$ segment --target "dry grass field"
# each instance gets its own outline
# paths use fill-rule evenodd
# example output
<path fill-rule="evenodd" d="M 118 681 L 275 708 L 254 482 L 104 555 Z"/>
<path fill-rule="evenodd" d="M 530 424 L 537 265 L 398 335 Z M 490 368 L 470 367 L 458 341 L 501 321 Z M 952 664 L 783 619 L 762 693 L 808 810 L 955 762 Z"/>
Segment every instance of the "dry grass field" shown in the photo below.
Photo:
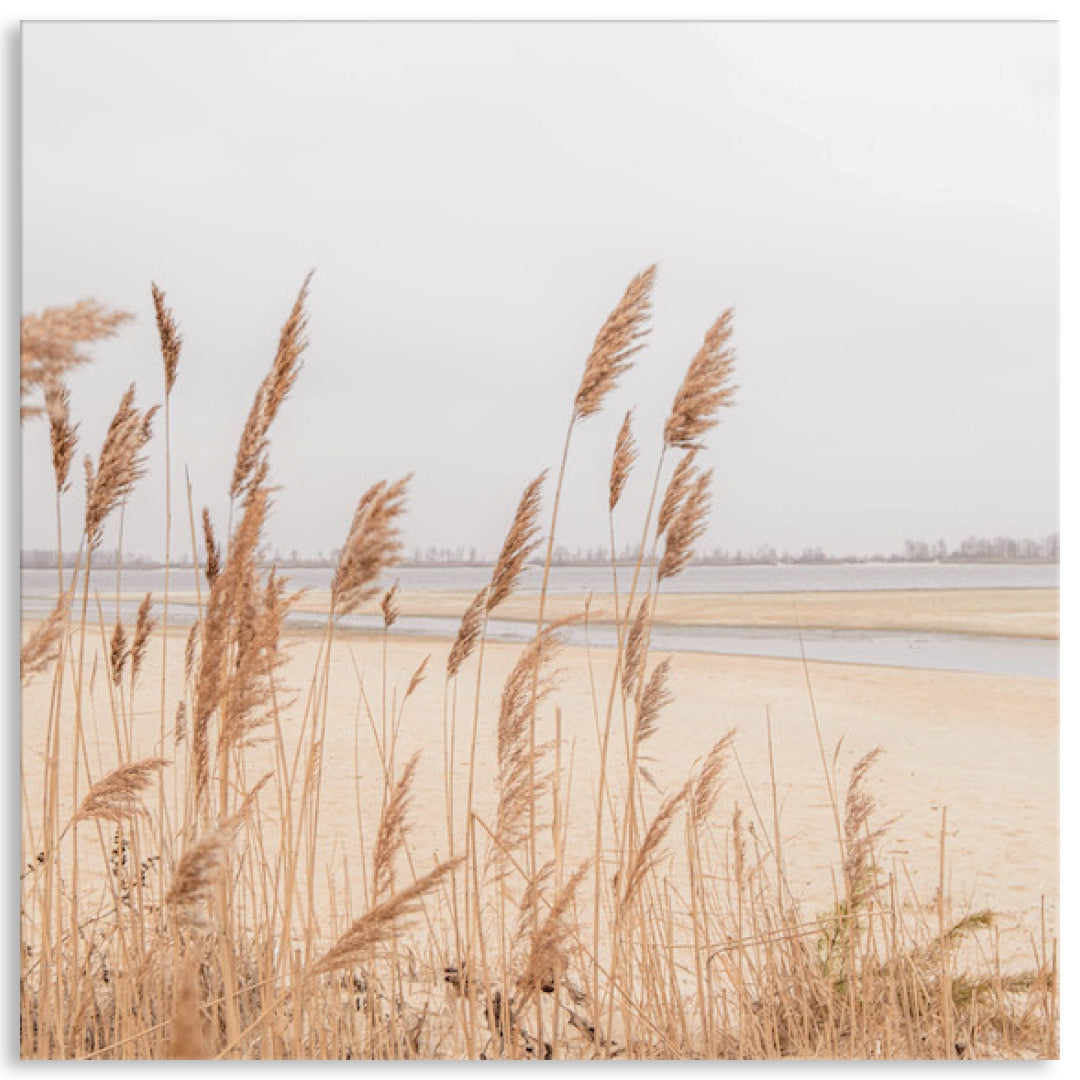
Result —
<path fill-rule="evenodd" d="M 563 454 L 552 473 L 526 479 L 489 583 L 473 597 L 400 595 L 388 583 L 399 554 L 410 478 L 380 481 L 359 494 L 329 595 L 301 598 L 259 560 L 271 500 L 272 423 L 299 376 L 306 343 L 306 281 L 288 317 L 230 464 L 230 520 L 213 523 L 185 493 L 166 493 L 167 535 L 204 566 L 193 628 L 170 626 L 168 585 L 126 626 L 90 591 L 89 573 L 106 524 L 133 495 L 159 429 L 169 475 L 170 391 L 182 373 L 180 333 L 162 292 L 152 290 L 162 353 L 162 405 L 142 409 L 127 390 L 98 453 L 88 461 L 80 559 L 59 572 L 60 596 L 51 617 L 24 624 L 20 1020 L 23 1058 L 439 1059 L 444 1058 L 1044 1058 L 1057 1056 L 1056 840 L 1057 686 L 1053 681 L 743 658 L 656 655 L 649 643 L 654 624 L 787 625 L 787 603 L 798 603 L 800 625 L 937 629 L 1056 636 L 1056 600 L 1037 590 L 964 598 L 944 621 L 930 598 L 910 602 L 880 594 L 727 598 L 724 605 L 663 590 L 688 565 L 709 513 L 710 476 L 697 455 L 735 391 L 732 313 L 719 316 L 686 370 L 646 480 L 652 491 L 631 590 L 583 606 L 546 588 L 575 431 L 599 412 L 648 332 L 652 268 L 633 280 L 598 333 L 569 412 Z M 123 317 L 87 303 L 23 319 L 24 418 L 50 429 L 59 531 L 78 441 L 63 377 L 90 344 L 119 330 Z M 607 508 L 613 514 L 641 458 L 627 415 L 614 445 Z M 402 611 L 460 617 L 453 641 L 405 639 L 391 632 Z M 559 632 L 586 617 L 616 625 L 616 649 L 569 648 Z M 523 647 L 487 641 L 488 622 L 507 617 L 535 619 L 536 636 Z M 284 616 L 298 604 L 327 614 L 322 630 L 288 632 Z M 345 632 L 339 618 L 378 605 L 382 633 Z M 523 567 L 539 554 L 546 577 L 538 598 L 515 592 Z"/>

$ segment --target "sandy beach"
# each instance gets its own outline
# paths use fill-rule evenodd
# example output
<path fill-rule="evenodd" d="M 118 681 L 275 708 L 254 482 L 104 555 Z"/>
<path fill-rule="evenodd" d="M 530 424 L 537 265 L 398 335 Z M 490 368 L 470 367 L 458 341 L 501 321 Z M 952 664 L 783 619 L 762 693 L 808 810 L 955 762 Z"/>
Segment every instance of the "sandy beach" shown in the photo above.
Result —
<path fill-rule="evenodd" d="M 950 893 L 966 912 L 989 907 L 999 913 L 1004 952 L 1024 960 L 1028 932 L 1038 934 L 1044 898 L 1050 929 L 1056 927 L 1058 844 L 1058 685 L 1056 681 L 865 666 L 681 653 L 672 659 L 674 702 L 662 712 L 649 766 L 660 789 L 671 792 L 715 741 L 731 728 L 737 732 L 715 828 L 724 830 L 736 803 L 747 817 L 764 854 L 774 833 L 770 784 L 769 727 L 771 731 L 781 839 L 791 889 L 812 915 L 831 904 L 838 847 L 823 764 L 836 754 L 838 787 L 843 791 L 852 763 L 875 746 L 883 750 L 870 780 L 880 823 L 890 822 L 882 850 L 889 870 L 929 902 L 937 885 L 943 820 Z M 359 891 L 358 806 L 364 835 L 374 829 L 381 783 L 377 742 L 383 704 L 383 645 L 380 637 L 342 632 L 335 639 L 331 670 L 321 833 L 335 886 Z M 420 865 L 445 855 L 447 848 L 442 754 L 446 640 L 393 637 L 388 640 L 385 693 L 391 713 L 415 670 L 428 657 L 427 677 L 400 711 L 397 768 L 419 750 L 410 844 Z M 612 651 L 568 648 L 561 654 L 559 682 L 541 717 L 543 738 L 552 739 L 561 724 L 561 764 L 569 785 L 572 854 L 586 855 L 593 822 L 598 736 L 611 678 Z M 502 683 L 519 653 L 518 645 L 487 644 L 478 717 L 477 814 L 485 821 L 493 814 L 494 729 Z M 160 640 L 151 644 L 134 700 L 134 757 L 158 753 Z M 38 679 L 23 692 L 23 746 L 26 798 L 36 806 L 50 682 Z M 322 634 L 314 631 L 289 634 L 290 659 L 281 677 L 299 699 L 286 713 L 286 739 L 296 734 Z M 102 774 L 117 760 L 107 684 L 91 654 L 87 670 L 98 669 L 90 699 L 91 771 Z M 474 713 L 477 657 L 458 676 L 455 781 L 459 800 L 467 782 L 468 737 Z M 178 753 L 171 736 L 171 716 L 181 692 L 184 630 L 169 632 L 167 759 Z M 250 777 L 259 776 L 268 750 L 250 751 Z M 621 740 L 621 716 L 615 708 L 615 744 Z"/>

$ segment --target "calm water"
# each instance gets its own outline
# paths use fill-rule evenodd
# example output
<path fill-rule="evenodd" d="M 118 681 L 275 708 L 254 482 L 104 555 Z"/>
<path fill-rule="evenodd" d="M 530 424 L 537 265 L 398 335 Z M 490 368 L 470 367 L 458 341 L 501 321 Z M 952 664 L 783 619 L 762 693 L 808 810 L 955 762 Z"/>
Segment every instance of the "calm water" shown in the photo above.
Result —
<path fill-rule="evenodd" d="M 767 630 L 694 627 L 656 627 L 653 636 L 653 649 L 664 652 L 684 651 L 819 660 L 1049 678 L 1058 677 L 1058 641 L 953 634 L 874 631 Z M 692 567 L 670 583 L 672 591 L 704 593 L 888 589 L 1058 587 L 1058 565 L 860 564 L 827 566 L 730 567 Z M 396 575 L 403 591 L 474 591 L 488 581 L 491 569 L 482 567 L 400 568 Z M 610 589 L 611 573 L 595 567 L 554 568 L 550 588 L 563 593 L 603 592 Z M 29 614 L 47 611 L 56 588 L 56 571 L 23 570 L 23 610 Z M 393 633 L 447 637 L 457 632 L 457 619 L 401 617 Z M 125 570 L 122 580 L 123 592 L 160 592 L 164 582 L 160 570 Z M 536 630 L 533 623 L 497 619 L 489 628 L 490 639 L 526 642 Z M 609 647 L 616 641 L 612 627 L 596 626 L 568 630 L 567 643 Z M 99 571 L 92 574 L 92 586 L 100 591 L 107 618 L 114 618 L 115 571 Z M 328 588 L 330 570 L 297 569 L 287 574 L 293 587 Z M 380 616 L 352 615 L 341 622 L 354 629 L 381 630 Z M 170 590 L 187 591 L 195 589 L 192 571 L 173 571 L 170 575 Z M 196 608 L 171 603 L 170 620 L 174 625 L 194 620 Z M 292 626 L 322 625 L 321 616 L 295 613 L 288 618 Z M 527 570 L 522 591 L 539 590 L 540 571 Z M 620 589 L 628 589 L 632 570 L 620 567 Z M 120 614 L 127 620 L 134 618 L 135 603 L 123 603 Z"/>

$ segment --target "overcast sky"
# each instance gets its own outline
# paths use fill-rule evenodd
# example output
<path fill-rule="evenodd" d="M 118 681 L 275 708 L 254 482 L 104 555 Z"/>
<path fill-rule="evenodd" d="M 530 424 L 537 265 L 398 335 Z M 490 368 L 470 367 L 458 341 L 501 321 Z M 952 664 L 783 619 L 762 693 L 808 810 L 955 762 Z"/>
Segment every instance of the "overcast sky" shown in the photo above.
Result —
<path fill-rule="evenodd" d="M 86 450 L 94 452 L 124 386 L 135 379 L 140 402 L 160 400 L 162 381 L 149 289 L 152 278 L 165 289 L 185 337 L 172 409 L 177 484 L 188 465 L 196 501 L 223 521 L 232 456 L 252 397 L 304 274 L 314 266 L 308 361 L 273 433 L 272 480 L 280 486 L 268 535 L 278 549 L 314 553 L 340 544 L 359 493 L 376 479 L 415 470 L 406 542 L 496 550 L 525 481 L 556 461 L 582 366 L 597 329 L 635 271 L 659 262 L 651 342 L 606 409 L 576 433 L 559 539 L 572 546 L 607 543 L 606 488 L 612 442 L 625 408 L 632 404 L 643 459 L 617 523 L 620 545 L 636 534 L 669 402 L 704 332 L 722 308 L 735 306 L 740 396 L 710 440 L 707 458 L 716 469 L 715 508 L 703 546 L 896 550 L 907 536 L 957 541 L 967 534 L 1043 535 L 1057 528 L 1057 27 L 1045 23 L 411 24 L 28 24 L 23 31 L 23 310 L 94 296 L 139 318 L 70 381 Z M 46 430 L 41 421 L 24 427 L 23 547 L 51 547 L 55 536 Z M 155 440 L 151 469 L 126 514 L 125 548 L 155 555 L 163 551 L 163 445 Z M 68 535 L 76 535 L 81 494 L 69 499 Z"/>

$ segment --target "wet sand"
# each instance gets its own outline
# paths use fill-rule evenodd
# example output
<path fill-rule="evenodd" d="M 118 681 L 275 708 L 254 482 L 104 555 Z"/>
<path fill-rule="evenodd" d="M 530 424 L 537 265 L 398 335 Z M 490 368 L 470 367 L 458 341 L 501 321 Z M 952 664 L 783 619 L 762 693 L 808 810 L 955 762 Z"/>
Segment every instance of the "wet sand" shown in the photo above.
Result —
<path fill-rule="evenodd" d="M 1057 639 L 1059 632 L 1059 589 L 1024 588 L 996 589 L 964 589 L 705 594 L 664 594 L 659 598 L 654 619 L 658 624 L 703 627 L 759 628 L 850 629 L 960 633 Z M 459 618 L 473 597 L 472 592 L 401 592 L 398 597 L 402 615 Z M 582 611 L 588 602 L 592 621 L 613 621 L 614 607 L 610 595 L 590 597 L 552 593 L 545 604 L 548 617 L 556 618 Z M 516 594 L 501 605 L 495 616 L 509 620 L 535 620 L 537 611 L 536 594 Z M 329 592 L 314 589 L 304 594 L 297 610 L 325 614 L 329 609 Z M 195 594 L 173 594 L 173 601 L 195 603 Z M 377 613 L 377 601 L 360 608 L 360 612 Z M 143 597 L 131 594 L 135 602 Z"/>

